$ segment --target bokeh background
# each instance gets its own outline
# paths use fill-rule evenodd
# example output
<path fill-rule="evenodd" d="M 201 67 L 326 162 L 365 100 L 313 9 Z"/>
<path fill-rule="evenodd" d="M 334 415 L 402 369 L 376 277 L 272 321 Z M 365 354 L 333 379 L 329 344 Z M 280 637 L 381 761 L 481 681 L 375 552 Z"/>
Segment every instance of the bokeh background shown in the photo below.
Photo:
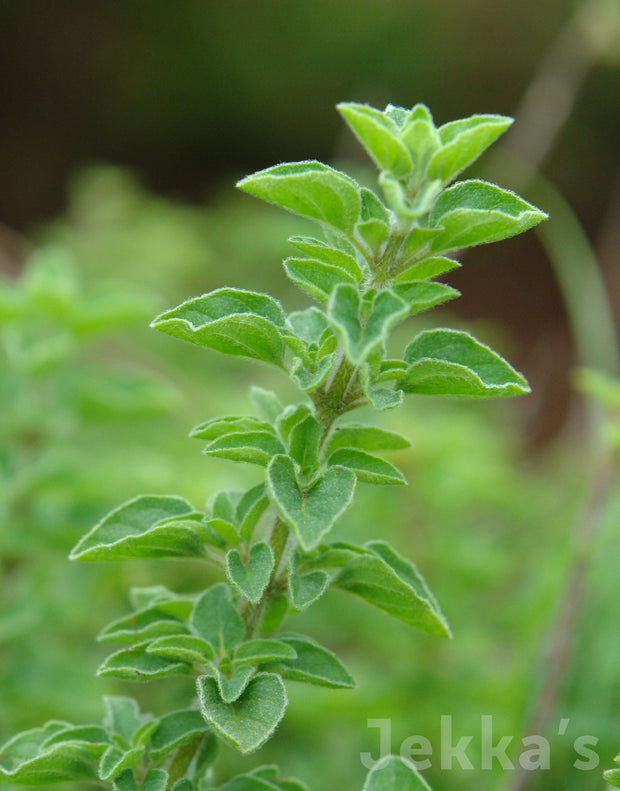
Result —
<path fill-rule="evenodd" d="M 361 682 L 356 694 L 295 690 L 287 719 L 264 756 L 321 788 L 361 787 L 360 751 L 377 749 L 366 719 L 392 717 L 395 751 L 405 737 L 421 733 L 438 745 L 440 715 L 453 714 L 455 734 L 479 734 L 481 714 L 494 714 L 498 734 L 525 735 L 534 724 L 552 740 L 552 769 L 523 779 L 515 772 L 441 772 L 436 764 L 428 775 L 435 789 L 603 789 L 600 771 L 576 771 L 573 738 L 595 734 L 603 768 L 620 748 L 620 502 L 615 481 L 613 414 L 620 401 L 614 381 L 586 385 L 599 396 L 597 408 L 575 386 L 575 367 L 583 365 L 617 375 L 616 323 L 620 309 L 620 3 L 616 0 L 495 0 L 316 0 L 312 2 L 181 0 L 0 3 L 0 312 L 2 340 L 0 394 L 0 739 L 50 717 L 82 720 L 100 717 L 99 694 L 130 689 L 91 677 L 105 650 L 92 644 L 99 627 L 125 611 L 127 587 L 161 580 L 190 591 L 204 584 L 203 570 L 158 564 L 76 568 L 64 560 L 71 545 L 106 510 L 141 491 L 176 492 L 199 502 L 221 486 L 239 486 L 239 471 L 206 460 L 185 436 L 190 426 L 220 411 L 248 412 L 248 384 L 282 387 L 270 373 L 152 336 L 147 321 L 161 309 L 223 284 L 271 291 L 289 307 L 304 304 L 282 275 L 287 236 L 304 230 L 303 223 L 234 192 L 237 177 L 280 161 L 318 158 L 367 177 L 364 156 L 333 108 L 339 100 L 429 105 L 438 124 L 481 111 L 514 115 L 517 123 L 498 148 L 471 171 L 516 190 L 551 213 L 552 220 L 537 233 L 469 252 L 451 282 L 464 296 L 433 320 L 470 328 L 505 352 L 530 381 L 534 394 L 505 405 L 476 405 L 416 400 L 384 422 L 410 435 L 416 447 L 398 459 L 411 483 L 405 492 L 364 491 L 361 503 L 339 530 L 354 540 L 385 534 L 425 572 L 455 629 L 455 641 L 439 646 L 333 593 L 304 618 L 322 641 L 340 650 Z M 188 689 L 167 684 L 136 691 L 146 708 L 162 711 Z M 571 719 L 567 737 L 557 735 L 560 717 Z"/>

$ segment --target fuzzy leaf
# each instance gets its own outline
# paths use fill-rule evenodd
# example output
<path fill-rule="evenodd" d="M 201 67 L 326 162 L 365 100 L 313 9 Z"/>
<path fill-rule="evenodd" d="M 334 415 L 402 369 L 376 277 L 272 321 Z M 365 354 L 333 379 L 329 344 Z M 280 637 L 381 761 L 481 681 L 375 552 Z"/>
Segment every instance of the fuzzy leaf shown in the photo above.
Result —
<path fill-rule="evenodd" d="M 163 716 L 151 736 L 150 749 L 151 756 L 155 761 L 159 761 L 178 747 L 196 736 L 206 732 L 206 728 L 204 720 L 199 712 L 195 710 L 181 710 Z"/>
<path fill-rule="evenodd" d="M 145 495 L 132 499 L 111 512 L 78 542 L 70 555 L 70 559 L 91 560 L 113 560 L 140 557 L 198 557 L 202 555 L 202 548 L 195 532 L 189 522 L 181 526 L 168 521 L 172 519 L 199 516 L 190 503 L 179 496 Z"/>
<path fill-rule="evenodd" d="M 400 178 L 409 174 L 413 168 L 413 163 L 406 147 L 401 140 L 397 124 L 383 112 L 364 104 L 350 103 L 339 103 L 337 108 L 377 166 L 382 170 L 390 171 Z"/>
<path fill-rule="evenodd" d="M 421 332 L 406 348 L 404 357 L 410 367 L 398 385 L 405 393 L 432 394 L 471 398 L 483 398 L 524 394 L 530 392 L 526 380 L 494 351 L 465 332 L 445 329 L 438 329 Z"/>
<path fill-rule="evenodd" d="M 297 655 L 294 649 L 287 644 L 279 640 L 265 639 L 257 639 L 246 642 L 239 646 L 235 654 L 234 661 L 234 665 L 237 667 L 245 665 L 258 665 L 267 662 L 271 662 L 286 659 L 294 659 Z"/>
<path fill-rule="evenodd" d="M 391 755 L 380 759 L 369 773 L 366 780 L 363 791 L 431 791 L 430 787 L 418 772 L 412 763 L 400 757 Z"/>
<path fill-rule="evenodd" d="M 273 553 L 269 545 L 263 542 L 259 542 L 251 547 L 247 565 L 242 562 L 239 552 L 235 549 L 230 550 L 226 557 L 226 574 L 229 580 L 233 585 L 246 599 L 255 604 L 259 602 L 270 580 L 275 561 Z"/>
<path fill-rule="evenodd" d="M 332 453 L 328 461 L 329 466 L 339 465 L 352 470 L 359 481 L 376 484 L 407 484 L 404 476 L 396 467 L 386 460 L 361 450 L 353 448 L 340 448 Z"/>
<path fill-rule="evenodd" d="M 297 311 L 289 314 L 287 321 L 296 335 L 309 345 L 314 344 L 319 345 L 321 337 L 328 325 L 325 314 L 319 309 L 313 306 L 303 311 Z"/>
<path fill-rule="evenodd" d="M 407 283 L 412 281 L 427 280 L 461 267 L 460 263 L 450 258 L 439 256 L 427 257 L 413 264 L 400 273 L 394 280 L 395 284 Z"/>
<path fill-rule="evenodd" d="M 273 431 L 270 423 L 251 416 L 232 416 L 230 417 L 217 417 L 204 422 L 195 427 L 190 431 L 189 437 L 211 441 L 227 434 L 251 431 Z"/>
<path fill-rule="evenodd" d="M 363 390 L 365 395 L 372 406 L 379 411 L 394 408 L 401 405 L 404 398 L 404 394 L 402 390 L 396 389 L 396 390 L 379 386 L 377 382 L 372 380 L 369 364 L 362 364 L 360 371 L 360 378 Z"/>
<path fill-rule="evenodd" d="M 312 414 L 312 408 L 307 404 L 301 403 L 287 406 L 283 411 L 279 417 L 276 425 L 280 436 L 287 442 L 294 427 L 308 416 Z"/>
<path fill-rule="evenodd" d="M 412 316 L 442 304 L 459 296 L 461 292 L 445 284 L 421 280 L 393 285 L 392 291 L 405 301 L 409 306 L 409 315 Z"/>
<path fill-rule="evenodd" d="M 168 784 L 168 774 L 166 770 L 156 768 L 148 771 L 141 784 L 140 791 L 165 791 Z M 178 791 L 182 791 L 183 785 L 179 789 L 180 783 L 176 783 L 175 787 Z M 189 786 L 191 790 L 191 782 Z"/>
<path fill-rule="evenodd" d="M 318 364 L 311 368 L 305 367 L 302 360 L 297 357 L 293 362 L 289 372 L 290 376 L 303 391 L 309 392 L 320 386 L 325 380 L 331 369 L 333 364 L 334 356 L 331 354 L 319 360 Z"/>
<path fill-rule="evenodd" d="M 114 791 L 138 791 L 137 783 L 133 771 L 129 769 L 121 773 L 121 774 L 114 778 L 113 783 L 113 787 Z"/>
<path fill-rule="evenodd" d="M 105 737 L 99 728 L 87 738 L 66 741 L 51 741 L 52 737 L 59 739 L 62 733 L 73 731 L 72 726 L 62 722 L 49 722 L 43 727 L 26 731 L 14 737 L 0 749 L 0 782 L 35 786 L 67 781 L 97 780 L 97 763 L 108 746 L 107 741 L 99 741 Z M 47 743 L 51 744 L 48 748 L 44 747 Z"/>
<path fill-rule="evenodd" d="M 176 612 L 169 612 L 163 603 L 140 610 L 113 622 L 104 628 L 97 637 L 99 642 L 115 642 L 134 643 L 149 638 L 181 633 L 186 631 L 185 620 L 189 615 L 194 604 L 193 599 L 179 597 L 175 601 Z"/>
<path fill-rule="evenodd" d="M 355 423 L 341 425 L 334 429 L 328 440 L 326 448 L 326 455 L 329 455 L 339 448 L 355 448 L 366 451 L 387 450 L 396 450 L 409 448 L 412 442 L 399 433 L 373 426 Z"/>
<path fill-rule="evenodd" d="M 295 532 L 303 548 L 308 551 L 316 547 L 323 537 L 331 528 L 352 502 L 355 485 L 355 475 L 350 471 L 340 467 L 332 467 L 310 487 L 306 489 L 301 489 L 296 478 L 293 460 L 287 456 L 276 456 L 269 465 L 267 472 L 267 486 L 270 498 L 280 515 Z"/>
<path fill-rule="evenodd" d="M 298 464 L 303 474 L 311 475 L 315 473 L 319 465 L 319 450 L 324 430 L 314 416 L 309 415 L 295 425 L 291 431 L 289 438 L 289 454 Z"/>
<path fill-rule="evenodd" d="M 271 424 L 275 423 L 278 417 L 283 410 L 283 406 L 274 392 L 255 385 L 250 388 L 250 398 L 260 415 Z"/>
<path fill-rule="evenodd" d="M 175 308 L 163 313 L 152 322 L 151 326 L 173 336 L 201 346 L 235 356 L 243 356 L 282 367 L 283 362 L 284 346 L 280 331 L 285 325 L 285 316 L 279 303 L 270 296 L 232 288 L 223 288 L 187 301 Z"/>
<path fill-rule="evenodd" d="M 208 641 L 220 656 L 230 653 L 243 641 L 245 634 L 245 626 L 241 616 L 231 601 L 229 589 L 223 582 L 211 587 L 199 598 L 191 615 L 190 622 L 193 629 L 198 636 Z"/>
<path fill-rule="evenodd" d="M 239 501 L 235 514 L 237 523 L 239 526 L 239 534 L 244 541 L 250 541 L 256 526 L 261 517 L 269 506 L 269 501 L 265 493 L 265 485 L 261 483 L 245 492 Z"/>
<path fill-rule="evenodd" d="M 287 660 L 277 665 L 277 672 L 285 679 L 334 688 L 355 688 L 355 682 L 351 675 L 342 662 L 330 651 L 305 636 L 292 635 L 279 638 L 294 649 L 298 655 L 295 659 Z"/>
<path fill-rule="evenodd" d="M 122 649 L 109 656 L 97 670 L 97 676 L 102 677 L 112 676 L 118 678 L 136 681 L 149 681 L 153 679 L 182 674 L 187 674 L 190 670 L 190 666 L 183 662 L 173 661 L 146 652 L 148 643 L 141 643 L 126 649 Z"/>
<path fill-rule="evenodd" d="M 228 782 L 218 788 L 218 791 L 281 791 L 280 786 L 274 784 L 268 779 L 256 774 L 248 774 L 244 775 L 238 775 Z"/>
<path fill-rule="evenodd" d="M 508 129 L 513 122 L 512 118 L 496 115 L 477 115 L 469 118 L 451 122 L 440 127 L 438 131 L 442 146 L 432 157 L 427 167 L 427 176 L 430 180 L 438 179 L 445 183 L 451 181 L 463 170 L 471 164 L 501 135 Z"/>
<path fill-rule="evenodd" d="M 208 664 L 214 657 L 214 650 L 207 641 L 193 635 L 183 634 L 175 634 L 156 639 L 147 646 L 147 652 L 170 660 L 202 665 Z"/>
<path fill-rule="evenodd" d="M 461 181 L 445 190 L 437 200 L 430 214 L 430 228 L 442 228 L 441 232 L 431 243 L 432 251 L 437 252 L 472 246 L 496 241 L 510 237 L 525 231 L 542 221 L 547 215 L 512 192 L 500 188 L 495 185 L 479 180 Z"/>
<path fill-rule="evenodd" d="M 319 570 L 304 574 L 300 574 L 297 567 L 298 555 L 297 551 L 293 551 L 289 567 L 288 585 L 292 604 L 294 608 L 300 611 L 306 608 L 315 602 L 326 591 L 329 586 L 330 580 L 329 576 L 323 571 Z"/>
<path fill-rule="evenodd" d="M 356 232 L 360 234 L 363 239 L 372 251 L 378 251 L 388 238 L 389 234 L 389 229 L 388 225 L 380 220 L 374 218 L 364 221 L 358 222 L 356 226 Z"/>
<path fill-rule="evenodd" d="M 345 174 L 316 161 L 299 162 L 283 164 L 268 168 L 249 176 L 238 182 L 237 186 L 245 191 L 294 213 L 325 224 L 345 233 L 350 233 L 359 215 L 360 205 L 359 188 L 355 181 Z"/>
<path fill-rule="evenodd" d="M 610 770 L 606 770 L 603 774 L 606 781 L 609 785 L 620 788 L 620 769 L 612 769 Z"/>
<path fill-rule="evenodd" d="M 416 174 L 419 182 L 425 173 L 428 162 L 436 150 L 440 148 L 441 142 L 439 135 L 434 125 L 432 116 L 428 108 L 422 104 L 417 104 L 411 111 L 401 130 L 400 135 L 408 150 L 414 163 Z"/>
<path fill-rule="evenodd" d="M 359 364 L 385 342 L 391 329 L 408 315 L 409 308 L 406 302 L 389 290 L 380 292 L 374 296 L 368 320 L 363 328 L 360 318 L 360 296 L 353 286 L 343 285 L 337 287 L 330 297 L 328 309 L 328 318 L 331 325 L 341 338 L 348 358 L 355 364 Z"/>
<path fill-rule="evenodd" d="M 208 520 L 207 524 L 211 528 L 223 539 L 223 545 L 237 546 L 240 542 L 240 537 L 237 529 L 235 525 L 223 519 L 216 518 Z"/>
<path fill-rule="evenodd" d="M 236 668 L 230 677 L 228 677 L 218 670 L 216 673 L 216 679 L 220 696 L 225 703 L 233 703 L 239 698 L 246 688 L 255 671 L 253 667 L 245 665 Z"/>
<path fill-rule="evenodd" d="M 265 467 L 273 456 L 284 452 L 284 448 L 271 431 L 245 431 L 245 432 L 233 433 L 222 436 L 210 443 L 204 450 L 204 454 L 234 461 L 257 464 Z"/>
<path fill-rule="evenodd" d="M 355 287 L 357 283 L 356 278 L 347 271 L 337 266 L 314 259 L 308 258 L 289 258 L 282 262 L 289 278 L 303 290 L 321 302 L 327 302 L 332 291 L 340 284 L 349 284 Z"/>
<path fill-rule="evenodd" d="M 135 732 L 139 729 L 146 719 L 141 713 L 137 702 L 132 698 L 120 696 L 104 696 L 103 701 L 105 713 L 103 721 L 103 725 L 111 732 L 120 736 L 127 744 L 131 743 Z"/>
<path fill-rule="evenodd" d="M 412 563 L 396 553 L 386 542 L 376 541 L 365 545 L 368 551 L 354 557 L 335 578 L 332 584 L 336 587 L 356 595 L 384 612 L 413 627 L 439 636 L 450 637 L 450 630 L 434 598 L 422 577 Z"/>
<path fill-rule="evenodd" d="M 133 769 L 141 759 L 145 751 L 145 745 L 141 745 L 126 751 L 119 749 L 116 745 L 112 745 L 102 754 L 99 766 L 99 778 L 104 781 L 114 778 L 127 769 Z"/>
<path fill-rule="evenodd" d="M 244 754 L 255 751 L 271 736 L 284 714 L 287 703 L 286 691 L 281 678 L 274 673 L 259 673 L 252 679 L 243 693 L 234 703 L 228 704 L 221 699 L 216 680 L 209 676 L 202 676 L 197 679 L 197 688 L 201 713 L 207 723 L 215 729 L 218 734 Z"/>
<path fill-rule="evenodd" d="M 331 265 L 336 266 L 346 271 L 354 277 L 357 282 L 361 281 L 363 274 L 361 267 L 354 256 L 340 249 L 331 246 L 322 241 L 310 237 L 294 236 L 287 240 L 310 257 Z"/>

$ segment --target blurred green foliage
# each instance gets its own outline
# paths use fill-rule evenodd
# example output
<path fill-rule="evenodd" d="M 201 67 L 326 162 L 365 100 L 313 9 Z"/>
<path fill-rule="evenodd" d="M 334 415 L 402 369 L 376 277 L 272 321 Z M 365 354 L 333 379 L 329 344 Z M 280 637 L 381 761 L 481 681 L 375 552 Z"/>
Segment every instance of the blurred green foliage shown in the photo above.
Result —
<path fill-rule="evenodd" d="M 145 689 L 91 678 L 103 652 L 91 640 L 104 623 L 125 613 L 126 588 L 158 581 L 182 592 L 205 586 L 193 564 L 132 563 L 108 567 L 70 565 L 65 556 L 79 535 L 114 504 L 139 492 L 175 491 L 199 504 L 219 487 L 239 483 L 238 473 L 200 456 L 199 446 L 182 438 L 190 427 L 211 414 L 247 410 L 249 376 L 267 385 L 277 374 L 222 359 L 150 334 L 145 327 L 155 310 L 187 294 L 228 284 L 272 290 L 290 306 L 279 268 L 285 237 L 304 230 L 304 223 L 227 195 L 206 210 L 169 203 L 148 194 L 124 171 L 99 168 L 76 179 L 67 216 L 38 231 L 40 245 L 16 282 L 3 281 L 0 291 L 2 370 L 0 385 L 1 464 L 0 541 L 0 742 L 17 730 L 56 716 L 81 721 L 99 717 L 101 692 L 135 693 L 146 710 L 164 711 L 184 682 L 172 681 Z M 412 438 L 415 447 L 398 455 L 411 487 L 380 498 L 364 487 L 356 508 L 344 518 L 336 537 L 360 542 L 388 532 L 397 549 L 417 560 L 455 630 L 455 640 L 445 644 L 406 629 L 333 592 L 291 626 L 305 628 L 338 651 L 360 682 L 356 693 L 294 689 L 288 715 L 276 739 L 255 761 L 277 759 L 285 772 L 300 775 L 316 788 L 361 787 L 360 751 L 377 752 L 377 731 L 367 727 L 367 719 L 392 717 L 394 752 L 406 737 L 420 733 L 438 745 L 441 714 L 453 714 L 455 735 L 480 733 L 480 715 L 493 714 L 496 733 L 520 735 L 537 690 L 537 669 L 572 554 L 573 525 L 580 517 L 586 486 L 579 441 L 569 433 L 538 457 L 527 456 L 514 407 L 415 400 L 383 424 Z M 572 739 L 587 732 L 598 736 L 602 766 L 609 765 L 618 746 L 620 671 L 617 621 L 620 495 L 610 498 L 594 548 L 582 629 L 561 712 L 572 719 L 568 737 L 554 739 L 552 769 L 536 782 L 545 790 L 601 788 L 600 772 L 575 771 Z M 453 788 L 490 790 L 506 779 L 500 772 L 442 772 L 435 766 L 428 778 L 436 791 Z M 121 312 L 105 308 L 110 293 L 123 296 Z M 226 750 L 223 763 L 239 768 L 234 752 Z"/>

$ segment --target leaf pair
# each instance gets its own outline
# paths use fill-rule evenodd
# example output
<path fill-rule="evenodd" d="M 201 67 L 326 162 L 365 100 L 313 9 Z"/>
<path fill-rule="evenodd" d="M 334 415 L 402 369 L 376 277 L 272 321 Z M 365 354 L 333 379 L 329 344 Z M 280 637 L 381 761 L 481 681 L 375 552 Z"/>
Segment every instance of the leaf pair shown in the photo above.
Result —
<path fill-rule="evenodd" d="M 258 645 L 271 643 L 289 648 L 289 655 L 278 658 L 272 654 L 277 663 L 265 666 L 268 670 L 259 672 L 248 681 L 240 694 L 232 700 L 226 700 L 222 692 L 222 685 L 215 676 L 205 675 L 196 679 L 201 713 L 205 720 L 222 738 L 244 754 L 255 751 L 269 738 L 283 717 L 288 701 L 286 690 L 282 678 L 337 688 L 349 688 L 354 686 L 354 681 L 344 666 L 331 652 L 307 638 L 299 636 L 285 636 L 276 641 L 252 641 Z M 261 657 L 269 656 L 264 652 Z"/>
<path fill-rule="evenodd" d="M 147 749 L 152 759 L 159 761 L 191 739 L 198 737 L 210 738 L 204 721 L 199 712 L 188 710 L 171 713 L 158 720 L 141 713 L 136 702 L 132 698 L 108 696 L 103 699 L 106 713 L 102 725 L 73 726 L 63 722 L 51 722 L 43 727 L 24 732 L 11 740 L 0 750 L 0 780 L 29 785 L 41 785 L 58 782 L 97 781 L 113 781 L 116 789 L 137 789 L 132 769 L 142 761 Z M 154 769 L 147 774 L 140 788 L 144 791 L 165 791 L 168 777 L 164 770 Z"/>
<path fill-rule="evenodd" d="M 479 115 L 446 124 L 438 129 L 434 126 L 431 114 L 424 105 L 418 105 L 411 110 L 389 106 L 383 112 L 364 104 L 342 103 L 337 106 L 340 113 L 380 170 L 393 174 L 396 178 L 406 181 L 416 177 L 448 183 L 473 162 L 511 125 L 512 119 L 496 115 Z"/>

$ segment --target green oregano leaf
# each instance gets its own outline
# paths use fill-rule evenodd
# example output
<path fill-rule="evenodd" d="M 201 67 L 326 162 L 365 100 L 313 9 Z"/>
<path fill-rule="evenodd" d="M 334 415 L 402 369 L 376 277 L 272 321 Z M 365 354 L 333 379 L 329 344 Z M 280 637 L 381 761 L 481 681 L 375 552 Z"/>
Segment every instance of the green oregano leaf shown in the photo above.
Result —
<path fill-rule="evenodd" d="M 235 653 L 234 660 L 234 666 L 239 667 L 245 665 L 251 665 L 256 666 L 268 662 L 272 662 L 285 659 L 294 659 L 297 655 L 295 650 L 289 645 L 280 640 L 266 639 L 256 639 L 242 643 Z"/>
<path fill-rule="evenodd" d="M 396 276 L 394 280 L 396 285 L 413 281 L 427 280 L 448 272 L 460 267 L 460 263 L 450 258 L 439 256 L 432 256 L 423 258 L 405 269 Z"/>
<path fill-rule="evenodd" d="M 231 583 L 246 599 L 255 604 L 259 602 L 270 580 L 275 561 L 272 549 L 269 545 L 263 542 L 259 542 L 251 547 L 246 565 L 242 560 L 239 553 L 236 549 L 230 550 L 226 557 L 226 575 Z"/>
<path fill-rule="evenodd" d="M 170 713 L 161 718 L 150 739 L 150 754 L 155 761 L 159 761 L 183 744 L 201 734 L 207 730 L 204 720 L 199 711 L 187 709 Z"/>
<path fill-rule="evenodd" d="M 218 655 L 222 656 L 233 652 L 236 647 L 242 642 L 245 634 L 245 626 L 243 620 L 231 600 L 228 586 L 220 582 L 208 589 L 197 601 L 190 618 L 190 623 L 196 635 L 209 642 Z"/>
<path fill-rule="evenodd" d="M 210 349 L 236 356 L 241 356 L 283 367 L 284 345 L 280 330 L 284 328 L 285 316 L 279 303 L 270 296 L 232 288 L 223 288 L 185 302 L 173 309 L 161 314 L 150 325 L 173 336 Z"/>
<path fill-rule="evenodd" d="M 442 231 L 431 243 L 432 250 L 436 253 L 505 239 L 525 231 L 544 220 L 548 216 L 534 206 L 513 193 L 481 180 L 470 180 L 457 183 L 443 192 L 437 200 L 430 214 L 430 226 Z"/>
<path fill-rule="evenodd" d="M 299 466 L 302 474 L 307 477 L 314 475 L 319 465 L 319 455 L 320 445 L 323 435 L 322 427 L 313 415 L 309 415 L 292 427 L 289 437 L 289 454 Z"/>
<path fill-rule="evenodd" d="M 137 702 L 133 698 L 118 696 L 103 696 L 104 714 L 103 724 L 111 733 L 119 735 L 128 745 L 132 742 L 134 734 L 141 726 L 144 722 L 145 718 L 141 713 Z"/>
<path fill-rule="evenodd" d="M 443 283 L 430 282 L 422 280 L 396 284 L 393 287 L 392 291 L 409 305 L 409 315 L 412 316 L 442 304 L 461 295 L 459 291 Z"/>
<path fill-rule="evenodd" d="M 326 445 L 326 454 L 329 455 L 339 448 L 356 448 L 370 452 L 380 450 L 396 450 L 410 448 L 411 441 L 401 434 L 375 426 L 371 426 L 358 423 L 339 425 L 333 430 Z"/>
<path fill-rule="evenodd" d="M 445 637 L 450 637 L 450 630 L 434 598 L 424 580 L 412 563 L 399 555 L 386 542 L 371 542 L 366 545 L 366 551 L 354 556 L 334 579 L 332 584 L 336 587 L 356 595 L 384 612 L 409 625 L 432 634 Z"/>
<path fill-rule="evenodd" d="M 15 784 L 36 786 L 59 782 L 94 781 L 98 778 L 97 770 L 99 759 L 108 746 L 107 740 L 102 742 L 103 735 L 99 729 L 88 738 L 52 742 L 49 747 L 45 746 L 49 739 L 73 728 L 66 723 L 53 721 L 40 728 L 32 729 L 17 735 L 4 745 L 0 753 L 0 780 Z"/>
<path fill-rule="evenodd" d="M 607 770 L 603 773 L 605 780 L 609 785 L 620 788 L 620 769 L 610 769 L 612 770 Z"/>
<path fill-rule="evenodd" d="M 258 673 L 250 682 L 241 696 L 233 703 L 226 703 L 221 698 L 216 680 L 210 676 L 202 676 L 197 679 L 197 688 L 201 713 L 206 722 L 226 741 L 245 755 L 258 749 L 271 736 L 284 714 L 287 703 L 286 691 L 281 678 L 273 673 Z"/>
<path fill-rule="evenodd" d="M 400 757 L 390 755 L 379 760 L 368 774 L 363 791 L 431 791 L 430 787 L 424 780 L 412 763 Z"/>
<path fill-rule="evenodd" d="M 205 640 L 196 636 L 187 634 L 175 634 L 154 639 L 147 647 L 147 652 L 170 660 L 184 662 L 191 664 L 205 665 L 215 658 L 212 646 Z"/>
<path fill-rule="evenodd" d="M 134 773 L 131 769 L 127 769 L 113 779 L 113 787 L 114 791 L 138 791 L 138 788 Z"/>
<path fill-rule="evenodd" d="M 380 292 L 374 296 L 368 318 L 364 327 L 361 320 L 361 301 L 358 291 L 350 285 L 340 285 L 331 294 L 328 310 L 328 320 L 341 339 L 348 358 L 355 364 L 359 364 L 385 342 L 391 329 L 409 314 L 408 304 L 393 292 L 388 290 Z"/>
<path fill-rule="evenodd" d="M 220 696 L 225 703 L 233 703 L 239 698 L 246 688 L 255 671 L 253 667 L 246 665 L 235 668 L 230 676 L 227 676 L 218 670 L 216 674 L 216 679 Z"/>
<path fill-rule="evenodd" d="M 314 390 L 324 383 L 333 365 L 335 355 L 331 354 L 324 357 L 311 367 L 306 367 L 301 359 L 297 358 L 293 361 L 289 373 L 291 377 L 302 390 L 308 392 Z"/>
<path fill-rule="evenodd" d="M 303 311 L 297 311 L 289 314 L 287 321 L 296 335 L 308 345 L 319 345 L 321 337 L 328 326 L 325 314 L 319 309 L 313 306 Z"/>
<path fill-rule="evenodd" d="M 180 496 L 146 495 L 135 498 L 120 506 L 109 514 L 81 539 L 70 554 L 70 559 L 89 560 L 114 560 L 138 557 L 199 557 L 203 554 L 200 542 L 189 521 L 180 526 L 168 521 L 172 519 L 200 516 L 189 502 Z"/>
<path fill-rule="evenodd" d="M 284 447 L 271 431 L 246 431 L 227 434 L 216 439 L 207 446 L 202 453 L 206 455 L 222 458 L 234 461 L 257 464 L 265 467 L 273 456 L 284 452 Z"/>
<path fill-rule="evenodd" d="M 254 385 L 250 389 L 250 399 L 262 417 L 271 424 L 275 423 L 283 408 L 282 404 L 274 392 Z"/>
<path fill-rule="evenodd" d="M 362 450 L 354 448 L 340 448 L 331 454 L 328 460 L 328 465 L 339 465 L 352 470 L 359 481 L 376 484 L 406 484 L 406 480 L 401 472 L 392 464 L 386 460 Z"/>
<path fill-rule="evenodd" d="M 271 424 L 267 422 L 251 416 L 231 416 L 229 417 L 219 417 L 208 420 L 191 429 L 189 437 L 211 441 L 228 434 L 252 431 L 272 431 Z"/>
<path fill-rule="evenodd" d="M 306 258 L 288 258 L 282 263 L 289 278 L 303 290 L 319 301 L 326 303 L 332 291 L 340 284 L 349 284 L 355 287 L 357 283 L 356 278 L 347 271 L 335 265 L 322 262 L 316 259 Z"/>
<path fill-rule="evenodd" d="M 317 161 L 305 161 L 278 165 L 265 169 L 241 180 L 237 185 L 242 190 L 294 213 L 325 224 L 345 233 L 351 233 L 359 215 L 360 205 L 359 187 L 355 181 L 347 175 Z"/>
<path fill-rule="evenodd" d="M 162 769 L 156 768 L 148 771 L 141 785 L 140 791 L 165 791 L 168 785 L 168 772 Z M 180 790 L 178 782 L 175 786 L 176 791 L 180 791 L 183 787 L 182 785 Z M 191 783 L 186 781 L 189 785 L 191 790 Z"/>
<path fill-rule="evenodd" d="M 158 678 L 189 673 L 191 669 L 188 664 L 147 653 L 148 643 L 140 643 L 129 648 L 118 651 L 109 656 L 101 665 L 97 671 L 97 675 L 101 677 L 113 676 L 117 678 L 135 681 L 148 681 Z"/>
<path fill-rule="evenodd" d="M 291 559 L 289 565 L 288 583 L 291 603 L 296 610 L 302 611 L 316 601 L 329 587 L 330 579 L 328 574 L 321 570 L 313 571 L 303 574 L 298 572 L 298 553 L 295 549 L 291 555 Z"/>
<path fill-rule="evenodd" d="M 294 649 L 297 654 L 297 658 L 284 661 L 277 665 L 277 671 L 285 679 L 334 688 L 355 688 L 355 681 L 342 662 L 330 651 L 307 637 L 298 635 L 291 635 L 279 638 Z"/>
<path fill-rule="evenodd" d="M 145 746 L 143 745 L 124 751 L 111 744 L 103 754 L 100 761 L 98 772 L 100 780 L 107 781 L 119 775 L 124 771 L 128 769 L 133 769 L 143 757 L 145 750 Z"/>
<path fill-rule="evenodd" d="M 270 498 L 281 517 L 294 531 L 302 547 L 307 551 L 316 547 L 324 535 L 330 531 L 334 524 L 352 502 L 355 485 L 355 475 L 349 470 L 335 466 L 330 468 L 308 488 L 301 487 L 297 479 L 293 460 L 287 456 L 275 456 L 267 470 L 267 487 Z"/>
<path fill-rule="evenodd" d="M 348 272 L 358 282 L 362 280 L 363 274 L 362 269 L 354 256 L 345 251 L 331 246 L 322 241 L 309 237 L 296 236 L 290 237 L 288 241 L 310 257 L 339 268 Z"/>
<path fill-rule="evenodd" d="M 370 404 L 376 409 L 380 411 L 397 407 L 401 405 L 404 398 L 404 394 L 402 389 L 393 389 L 380 386 L 376 381 L 377 377 L 373 380 L 369 365 L 366 363 L 360 367 L 360 379 L 364 393 Z"/>
<path fill-rule="evenodd" d="M 455 121 L 446 124 L 439 128 L 438 132 L 442 146 L 433 156 L 428 164 L 427 175 L 428 179 L 438 179 L 445 183 L 451 181 L 463 170 L 471 164 L 501 135 L 508 129 L 513 122 L 512 118 L 496 115 L 477 115 L 469 118 Z"/>
<path fill-rule="evenodd" d="M 421 332 L 406 348 L 404 357 L 410 368 L 397 385 L 406 393 L 432 394 L 472 398 L 482 398 L 517 395 L 530 392 L 526 380 L 495 352 L 464 331 L 438 329 Z"/>
<path fill-rule="evenodd" d="M 400 138 L 400 130 L 396 123 L 385 113 L 367 105 L 354 103 L 339 103 L 337 108 L 360 142 L 380 169 L 390 171 L 399 178 L 407 176 L 413 168 L 413 164 L 409 152 Z"/>

